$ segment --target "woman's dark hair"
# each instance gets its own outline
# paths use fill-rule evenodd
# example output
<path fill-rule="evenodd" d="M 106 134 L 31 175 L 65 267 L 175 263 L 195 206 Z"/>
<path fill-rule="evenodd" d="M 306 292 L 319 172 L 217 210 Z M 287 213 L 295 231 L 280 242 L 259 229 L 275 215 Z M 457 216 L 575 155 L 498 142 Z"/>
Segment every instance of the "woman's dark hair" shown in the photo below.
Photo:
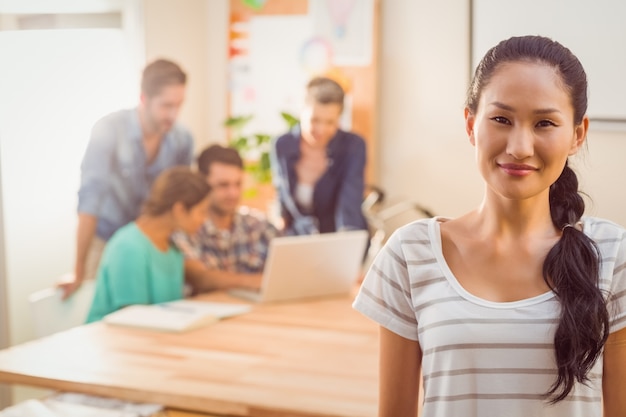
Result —
<path fill-rule="evenodd" d="M 566 162 L 561 175 L 550 188 L 549 198 L 552 223 L 562 231 L 562 236 L 549 252 L 543 264 L 543 277 L 559 299 L 561 306 L 560 318 L 554 339 L 556 363 L 559 371 L 556 380 L 547 393 L 552 403 L 564 400 L 572 390 L 576 381 L 583 383 L 589 381 L 588 374 L 601 353 L 609 331 L 609 316 L 604 297 L 599 287 L 599 252 L 595 243 L 579 229 L 578 223 L 584 212 L 585 206 L 582 196 L 578 193 L 578 181 L 576 175 Z M 587 78 L 581 63 L 571 51 L 557 42 L 541 36 L 510 37 L 489 50 L 477 67 L 467 95 L 466 105 L 470 112 L 476 114 L 482 91 L 501 64 L 509 62 L 528 62 L 546 65 L 555 69 L 561 80 L 562 86 L 569 95 L 573 109 L 575 127 L 581 123 L 587 110 Z"/>
<path fill-rule="evenodd" d="M 203 176 L 187 167 L 183 166 L 176 166 L 168 169 L 164 171 L 157 177 L 152 186 L 148 197 L 144 203 L 142 213 L 151 216 L 158 216 L 166 213 L 171 210 L 176 203 L 181 202 L 187 211 L 202 201 L 210 193 L 210 187 Z"/>

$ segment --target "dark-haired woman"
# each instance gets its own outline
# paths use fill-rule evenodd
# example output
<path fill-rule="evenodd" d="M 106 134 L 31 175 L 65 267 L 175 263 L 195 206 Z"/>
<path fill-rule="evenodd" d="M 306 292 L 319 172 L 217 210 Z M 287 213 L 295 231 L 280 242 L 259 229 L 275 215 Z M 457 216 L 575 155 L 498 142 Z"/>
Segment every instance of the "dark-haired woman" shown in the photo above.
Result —
<path fill-rule="evenodd" d="M 563 45 L 543 37 L 529 36 L 505 39 L 486 54 L 476 70 L 465 108 L 466 130 L 486 186 L 480 207 L 456 219 L 436 218 L 412 223 L 397 231 L 374 263 L 353 306 L 380 324 L 380 416 L 416 416 L 419 387 L 424 388 L 423 416 L 506 417 L 617 417 L 626 416 L 626 230 L 607 220 L 583 216 L 584 206 L 574 171 L 568 167 L 568 158 L 578 152 L 585 142 L 588 128 L 586 75 L 578 59 Z"/>
<path fill-rule="evenodd" d="M 176 300 L 183 297 L 184 275 L 183 256 L 170 242 L 170 237 L 175 230 L 181 230 L 190 234 L 195 233 L 205 220 L 208 210 L 208 201 L 209 187 L 203 176 L 185 167 L 175 167 L 162 172 L 154 182 L 141 214 L 137 219 L 118 230 L 107 243 L 98 269 L 95 294 L 88 317 L 87 322 L 99 321 L 106 315 L 125 306 L 135 304 L 151 304 Z"/>

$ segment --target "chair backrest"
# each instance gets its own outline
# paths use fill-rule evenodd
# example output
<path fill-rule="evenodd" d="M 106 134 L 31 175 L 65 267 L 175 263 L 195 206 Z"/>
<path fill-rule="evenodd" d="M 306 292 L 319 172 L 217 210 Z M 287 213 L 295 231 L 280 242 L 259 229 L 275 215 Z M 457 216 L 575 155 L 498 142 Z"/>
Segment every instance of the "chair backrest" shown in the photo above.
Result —
<path fill-rule="evenodd" d="M 387 240 L 390 235 L 398 228 L 415 220 L 435 216 L 432 211 L 412 200 L 404 200 L 393 202 L 389 202 L 382 189 L 374 185 L 366 185 L 366 194 L 361 207 L 367 221 L 371 237 L 367 255 L 363 265 L 366 271 L 376 256 Z"/>
<path fill-rule="evenodd" d="M 33 323 L 36 337 L 43 337 L 84 323 L 91 305 L 95 289 L 95 280 L 86 280 L 77 291 L 66 300 L 62 300 L 62 291 L 57 288 L 47 288 L 36 292 L 30 295 L 28 300 L 30 305 L 33 318 Z"/>

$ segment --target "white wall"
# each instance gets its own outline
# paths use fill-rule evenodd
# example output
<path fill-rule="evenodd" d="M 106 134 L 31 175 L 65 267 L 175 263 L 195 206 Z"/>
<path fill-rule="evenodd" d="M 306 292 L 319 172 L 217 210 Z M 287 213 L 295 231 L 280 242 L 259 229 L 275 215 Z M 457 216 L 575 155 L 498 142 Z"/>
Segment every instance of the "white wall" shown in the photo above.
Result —
<path fill-rule="evenodd" d="M 9 317 L 8 308 L 6 300 L 8 300 L 7 291 L 5 257 L 4 221 L 3 212 L 3 205 L 0 201 L 0 300 L 2 301 L 0 304 L 0 349 L 4 349 L 10 345 L 9 334 Z M 1 409 L 9 405 L 11 400 L 11 391 L 8 386 L 0 384 L 0 409 Z M 2 196 L 2 173 L 0 169 L 0 196 Z M 1 158 L 1 148 L 0 150 L 0 160 Z"/>
<path fill-rule="evenodd" d="M 588 150 L 581 153 L 576 159 L 575 164 L 582 190 L 589 195 L 591 201 L 587 205 L 587 214 L 608 218 L 626 227 L 626 195 L 623 188 L 623 180 L 626 176 L 626 165 L 623 160 L 626 153 L 626 132 L 622 131 L 610 132 L 590 129 L 587 140 Z"/>
<path fill-rule="evenodd" d="M 456 216 L 476 205 L 481 195 L 482 184 L 473 163 L 473 150 L 466 137 L 463 120 L 463 105 L 469 74 L 469 1 L 441 0 L 435 2 L 423 0 L 382 0 L 381 17 L 379 144 L 379 182 L 385 189 L 391 199 L 413 198 L 441 215 Z"/>
<path fill-rule="evenodd" d="M 188 82 L 185 102 L 181 110 L 180 119 L 192 132 L 196 145 L 196 153 L 204 147 L 207 143 L 224 140 L 226 132 L 221 125 L 226 118 L 227 76 L 227 54 L 229 13 L 228 0 L 143 0 L 144 22 L 144 43 L 147 62 L 156 58 L 168 58 L 178 62 L 188 75 Z"/>
<path fill-rule="evenodd" d="M 470 15 L 469 0 L 382 0 L 379 135 L 379 183 L 383 185 L 391 198 L 409 198 L 418 200 L 441 215 L 457 216 L 476 206 L 482 195 L 482 181 L 475 166 L 473 152 L 464 130 L 462 110 L 470 71 Z M 580 175 L 582 189 L 590 196 L 594 203 L 587 208 L 590 214 L 606 217 L 626 226 L 626 196 L 620 188 L 621 179 L 626 178 L 626 165 L 622 162 L 626 151 L 626 132 L 607 132 L 592 129 L 588 136 L 588 150 L 574 161 Z M 602 22 L 589 21 L 586 30 L 602 30 Z M 593 84 L 589 92 L 593 95 Z"/>
<path fill-rule="evenodd" d="M 81 160 L 93 123 L 104 114 L 119 108 L 136 105 L 138 86 L 132 75 L 136 73 L 136 68 L 128 57 L 136 54 L 121 28 L 80 30 L 16 30 L 0 32 L 0 49 L 3 64 L 0 68 L 0 170 L 0 216 L 0 259 L 0 283 L 1 323 L 11 345 L 33 339 L 33 321 L 27 298 L 33 292 L 53 285 L 63 273 L 70 272 L 73 266 L 76 218 L 76 201 Z M 14 399 L 19 400 L 34 395 L 30 390 L 14 389 Z M 10 21 L 5 14 L 3 23 Z"/>

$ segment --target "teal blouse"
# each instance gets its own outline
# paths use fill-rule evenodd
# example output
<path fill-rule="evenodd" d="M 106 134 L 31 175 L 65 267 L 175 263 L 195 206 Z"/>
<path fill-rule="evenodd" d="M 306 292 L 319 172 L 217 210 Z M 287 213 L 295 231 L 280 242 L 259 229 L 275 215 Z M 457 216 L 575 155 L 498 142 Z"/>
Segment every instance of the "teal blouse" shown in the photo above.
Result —
<path fill-rule="evenodd" d="M 125 306 L 135 304 L 153 304 L 181 299 L 183 295 L 184 275 L 183 255 L 171 244 L 167 251 L 159 250 L 133 221 L 119 229 L 107 243 L 98 269 L 95 293 L 88 316 L 87 322 L 98 321 L 108 314 Z"/>

